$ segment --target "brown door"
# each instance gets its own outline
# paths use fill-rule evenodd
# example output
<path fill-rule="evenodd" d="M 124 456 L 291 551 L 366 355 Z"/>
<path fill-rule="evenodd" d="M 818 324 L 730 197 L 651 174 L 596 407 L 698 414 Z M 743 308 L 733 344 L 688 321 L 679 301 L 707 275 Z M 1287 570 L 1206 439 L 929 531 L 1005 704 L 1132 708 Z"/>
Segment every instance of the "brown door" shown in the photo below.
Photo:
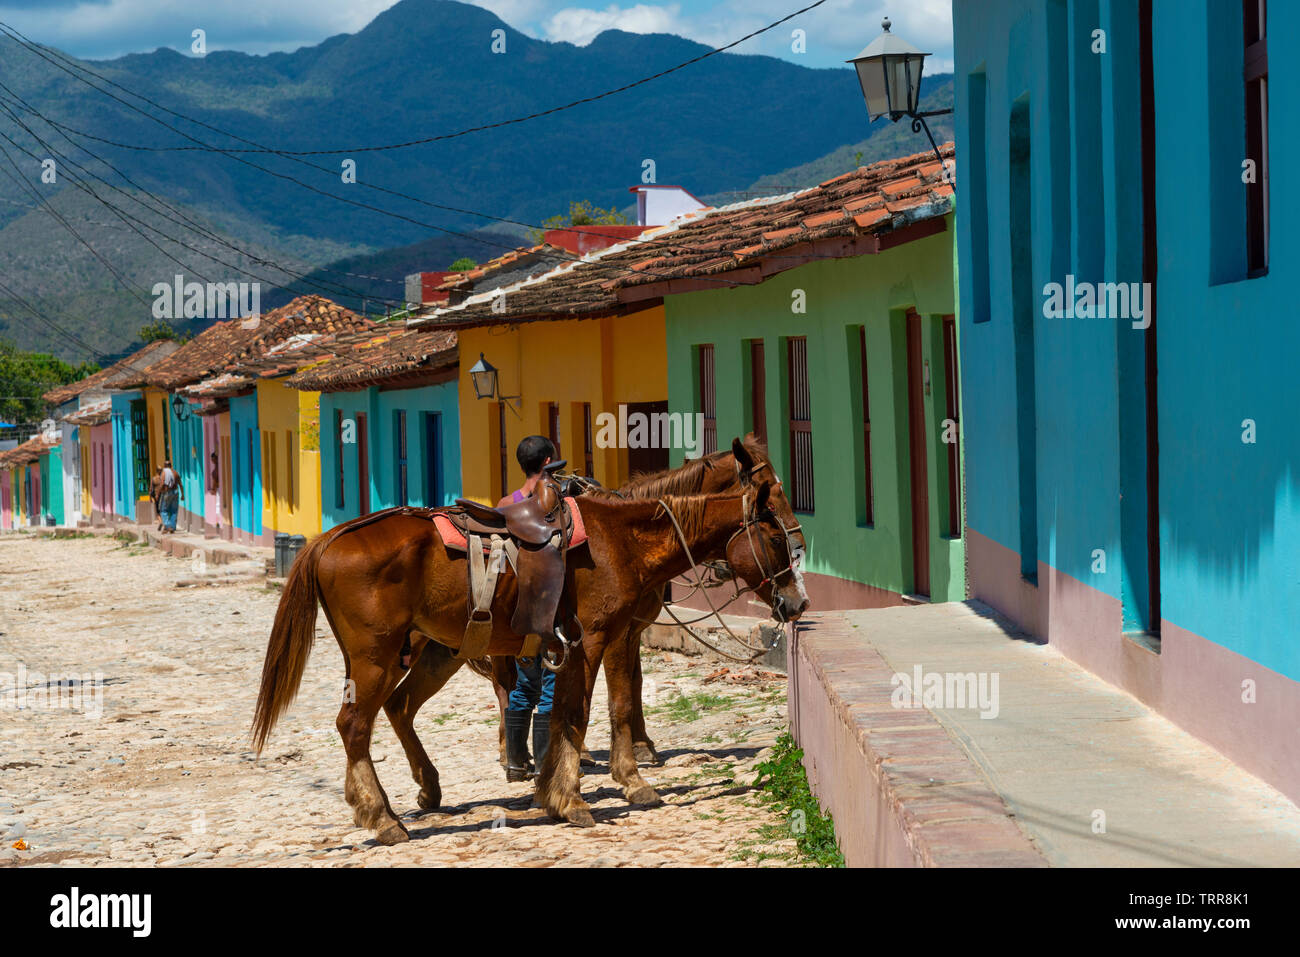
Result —
<path fill-rule="evenodd" d="M 639 473 L 651 473 L 668 469 L 670 453 L 666 443 L 658 443 L 665 446 L 661 448 L 631 448 L 627 449 L 629 476 Z M 656 421 L 648 417 L 657 414 L 667 414 L 669 403 L 665 400 L 658 402 L 636 403 L 627 403 L 629 421 L 634 414 L 639 413 L 647 417 L 647 421 Z"/>
<path fill-rule="evenodd" d="M 750 340 L 751 427 L 757 438 L 764 443 L 767 439 L 765 376 L 765 353 L 763 340 Z"/>
<path fill-rule="evenodd" d="M 358 482 L 359 486 L 358 497 L 360 514 L 365 515 L 371 511 L 370 500 L 370 494 L 368 440 L 367 417 L 365 413 L 358 413 L 356 417 L 356 439 L 358 446 Z"/>
<path fill-rule="evenodd" d="M 930 595 L 928 500 L 927 467 L 922 359 L 922 326 L 919 314 L 909 311 L 907 318 L 908 413 L 911 472 L 911 495 L 913 562 L 913 593 L 925 596 Z"/>
<path fill-rule="evenodd" d="M 547 411 L 548 436 L 556 451 L 556 461 L 563 459 L 560 438 L 560 411 L 558 403 L 548 403 Z"/>

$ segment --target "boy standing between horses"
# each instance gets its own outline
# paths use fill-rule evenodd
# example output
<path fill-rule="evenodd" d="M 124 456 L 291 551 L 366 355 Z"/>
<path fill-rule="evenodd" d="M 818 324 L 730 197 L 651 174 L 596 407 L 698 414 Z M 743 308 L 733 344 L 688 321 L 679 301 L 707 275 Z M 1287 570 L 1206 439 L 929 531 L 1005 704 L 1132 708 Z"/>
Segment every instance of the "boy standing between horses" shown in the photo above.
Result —
<path fill-rule="evenodd" d="M 525 781 L 531 777 L 528 758 L 527 737 L 531 720 L 533 735 L 533 759 L 536 767 L 540 768 L 549 744 L 550 722 L 555 682 L 555 673 L 543 668 L 540 657 L 518 659 L 516 684 L 509 696 L 505 717 L 507 781 Z M 545 468 L 556 457 L 556 449 L 548 437 L 532 435 L 523 439 L 517 447 L 516 456 L 526 479 L 522 487 L 497 502 L 497 508 L 523 501 L 532 495 L 543 477 Z"/>

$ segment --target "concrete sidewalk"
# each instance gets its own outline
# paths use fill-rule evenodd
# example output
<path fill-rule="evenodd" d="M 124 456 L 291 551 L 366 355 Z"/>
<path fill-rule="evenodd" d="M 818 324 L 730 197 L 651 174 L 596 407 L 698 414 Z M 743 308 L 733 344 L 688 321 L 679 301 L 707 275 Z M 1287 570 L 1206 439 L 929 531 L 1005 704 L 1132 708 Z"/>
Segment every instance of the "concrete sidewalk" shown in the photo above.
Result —
<path fill-rule="evenodd" d="M 791 714 L 818 796 L 830 806 L 841 840 L 868 850 L 863 863 L 1013 863 L 1030 848 L 1050 865 L 1095 867 L 1168 866 L 1300 866 L 1300 809 L 1277 791 L 1138 702 L 1002 620 L 979 602 L 967 602 L 810 615 L 792 648 Z M 924 690 L 927 675 L 982 675 L 991 697 L 984 704 L 933 699 L 914 711 L 895 704 L 915 682 L 919 666 Z M 988 838 L 972 856 L 970 835 L 956 841 L 913 809 L 943 793 L 949 821 L 975 822 Z M 889 819 L 861 820 L 850 788 L 879 792 L 875 805 Z M 931 796 L 916 787 L 916 766 L 906 762 L 920 752 L 929 760 Z M 875 853 L 891 840 L 896 846 L 893 858 Z M 951 749 L 962 756 L 964 767 L 954 765 Z M 1001 829 L 1013 820 L 1018 836 Z"/>
<path fill-rule="evenodd" d="M 39 536 L 56 537 L 77 537 L 89 534 L 98 537 L 130 536 L 140 543 L 148 544 L 174 557 L 193 560 L 196 553 L 201 556 L 203 566 L 228 566 L 227 571 L 235 573 L 252 573 L 271 574 L 274 566 L 274 552 L 272 548 L 234 543 L 221 538 L 207 538 L 198 534 L 183 532 L 161 533 L 155 525 L 122 524 L 118 525 L 74 528 L 68 526 L 34 527 L 23 531 Z"/>

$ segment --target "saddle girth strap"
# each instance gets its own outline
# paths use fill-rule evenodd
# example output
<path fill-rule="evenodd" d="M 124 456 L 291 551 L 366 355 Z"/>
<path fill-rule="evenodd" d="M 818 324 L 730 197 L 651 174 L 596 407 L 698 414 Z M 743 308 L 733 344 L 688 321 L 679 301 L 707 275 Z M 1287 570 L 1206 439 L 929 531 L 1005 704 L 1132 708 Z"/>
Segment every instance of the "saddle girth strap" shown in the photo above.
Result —
<path fill-rule="evenodd" d="M 491 638 L 493 623 L 492 607 L 502 563 L 505 558 L 505 540 L 499 535 L 491 534 L 488 556 L 484 557 L 482 537 L 471 533 L 468 537 L 467 561 L 469 569 L 470 613 L 462 643 L 455 657 L 462 660 L 480 658 L 486 654 Z"/>

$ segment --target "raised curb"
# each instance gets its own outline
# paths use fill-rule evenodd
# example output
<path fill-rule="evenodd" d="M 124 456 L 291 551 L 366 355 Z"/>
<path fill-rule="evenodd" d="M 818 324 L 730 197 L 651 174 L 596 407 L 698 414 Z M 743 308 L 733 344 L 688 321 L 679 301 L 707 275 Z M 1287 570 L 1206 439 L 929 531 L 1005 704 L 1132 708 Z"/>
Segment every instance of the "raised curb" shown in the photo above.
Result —
<path fill-rule="evenodd" d="M 831 816 L 848 866 L 910 866 L 1045 867 L 1048 862 L 1015 822 L 1013 812 L 929 710 L 897 708 L 891 703 L 893 670 L 870 644 L 856 634 L 841 613 L 827 612 L 804 617 L 790 646 L 789 697 L 791 731 L 802 749 L 810 786 Z"/>

